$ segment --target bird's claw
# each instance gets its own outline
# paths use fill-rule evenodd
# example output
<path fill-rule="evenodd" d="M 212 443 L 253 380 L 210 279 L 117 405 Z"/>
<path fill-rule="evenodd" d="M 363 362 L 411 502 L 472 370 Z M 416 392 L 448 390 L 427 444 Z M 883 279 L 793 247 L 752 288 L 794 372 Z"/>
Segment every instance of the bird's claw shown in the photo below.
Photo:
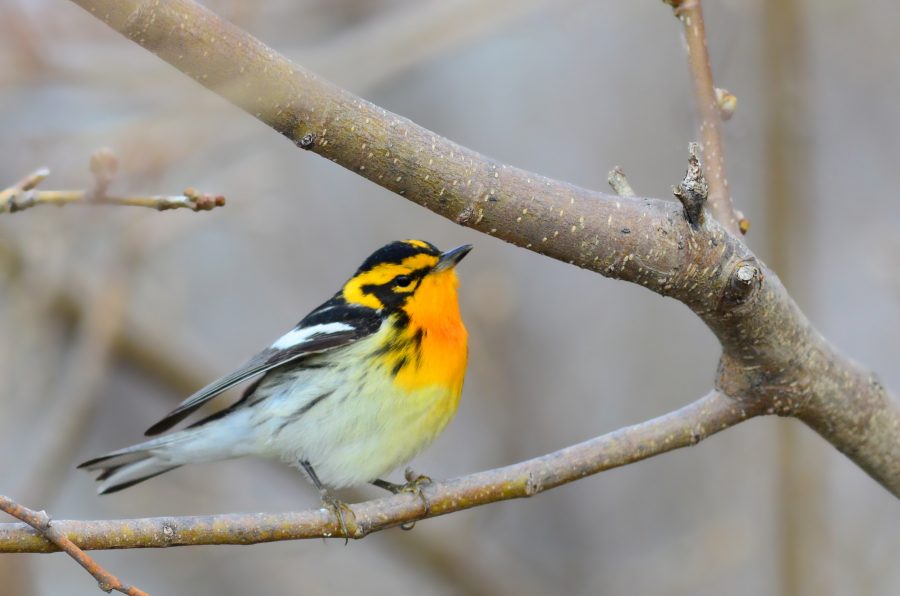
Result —
<path fill-rule="evenodd" d="M 415 473 L 411 468 L 406 468 L 404 475 L 407 482 L 404 484 L 399 484 L 379 479 L 372 482 L 373 485 L 388 491 L 394 494 L 409 493 L 417 495 L 423 503 L 424 513 L 426 517 L 430 512 L 430 504 L 424 492 L 424 488 L 433 483 L 432 479 L 427 476 Z M 415 525 L 415 521 L 401 524 L 401 529 L 406 530 L 411 530 Z"/>
<path fill-rule="evenodd" d="M 411 493 L 417 495 L 422 502 L 425 516 L 428 516 L 430 512 L 430 504 L 426 495 L 423 489 L 433 483 L 432 479 L 428 476 L 415 473 L 411 468 L 406 468 L 404 475 L 407 482 L 399 488 L 399 492 Z M 401 525 L 401 529 L 407 531 L 412 530 L 415 526 L 415 520 Z"/>
<path fill-rule="evenodd" d="M 424 508 L 424 512 L 426 516 L 430 513 L 430 505 L 423 489 L 429 485 L 433 484 L 433 480 L 429 477 L 425 475 L 415 473 L 411 468 L 406 468 L 404 475 L 407 483 L 401 487 L 400 492 L 408 492 L 417 495 L 422 500 Z"/>
<path fill-rule="evenodd" d="M 344 512 L 346 511 L 353 515 L 353 511 L 347 504 L 333 496 L 326 491 L 322 491 L 321 496 L 322 506 L 332 512 L 339 524 L 345 541 L 345 546 L 349 541 L 350 533 L 345 519 Z"/>

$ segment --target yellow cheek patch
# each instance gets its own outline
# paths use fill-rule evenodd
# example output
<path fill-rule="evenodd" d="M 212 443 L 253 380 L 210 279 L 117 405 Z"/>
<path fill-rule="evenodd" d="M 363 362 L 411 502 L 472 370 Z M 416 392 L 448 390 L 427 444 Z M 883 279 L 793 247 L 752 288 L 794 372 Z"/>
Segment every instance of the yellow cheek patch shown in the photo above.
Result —
<path fill-rule="evenodd" d="M 375 309 L 380 309 L 384 307 L 383 303 L 373 294 L 366 293 L 362 291 L 362 287 L 365 283 L 361 283 L 355 278 L 349 281 L 344 287 L 342 293 L 343 297 L 348 304 L 353 304 Z"/>
<path fill-rule="evenodd" d="M 367 271 L 361 273 L 350 280 L 345 284 L 342 294 L 345 300 L 349 303 L 376 309 L 384 308 L 384 304 L 374 295 L 363 291 L 364 286 L 378 286 L 388 283 L 398 275 L 409 274 L 416 270 L 433 267 L 439 261 L 437 256 L 426 254 L 416 254 L 405 259 L 399 263 L 382 263 Z"/>

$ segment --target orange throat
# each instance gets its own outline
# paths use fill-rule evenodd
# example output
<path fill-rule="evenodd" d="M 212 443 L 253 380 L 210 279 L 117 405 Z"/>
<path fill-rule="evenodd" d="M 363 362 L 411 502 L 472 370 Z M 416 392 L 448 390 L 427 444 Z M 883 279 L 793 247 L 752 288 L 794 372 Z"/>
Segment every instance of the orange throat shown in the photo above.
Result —
<path fill-rule="evenodd" d="M 408 391 L 437 386 L 445 388 L 457 400 L 462 388 L 467 361 L 467 333 L 459 311 L 457 291 L 458 280 L 455 271 L 451 269 L 443 272 L 429 274 L 422 281 L 420 286 L 410 298 L 404 309 L 409 318 L 409 323 L 404 333 L 405 341 L 394 362 L 397 371 L 395 381 L 399 386 Z"/>

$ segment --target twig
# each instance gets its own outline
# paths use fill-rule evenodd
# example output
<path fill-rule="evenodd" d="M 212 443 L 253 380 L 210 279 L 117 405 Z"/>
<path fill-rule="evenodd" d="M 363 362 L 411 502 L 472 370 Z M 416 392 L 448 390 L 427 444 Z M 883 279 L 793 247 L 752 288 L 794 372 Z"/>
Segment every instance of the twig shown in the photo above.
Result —
<path fill-rule="evenodd" d="M 717 392 L 712 393 L 680 409 L 651 420 L 620 429 L 562 450 L 506 467 L 482 472 L 443 482 L 435 482 L 422 489 L 429 509 L 418 495 L 405 493 L 353 505 L 345 518 L 351 539 L 360 539 L 373 532 L 494 502 L 531 496 L 603 471 L 635 462 L 679 448 L 695 445 L 707 437 L 762 413 L 758 405 L 735 401 Z M 209 544 L 251 544 L 274 541 L 331 537 L 343 538 L 340 525 L 328 509 L 318 509 L 301 512 L 276 514 L 228 514 L 208 516 L 57 522 L 58 527 L 69 535 L 84 549 L 108 549 L 162 547 Z M 56 548 L 36 534 L 18 524 L 0 524 L 0 552 L 54 552 Z"/>
<path fill-rule="evenodd" d="M 620 166 L 617 166 L 609 172 L 607 181 L 614 192 L 620 196 L 627 197 L 635 197 L 636 195 L 627 178 L 624 172 Z"/>
<path fill-rule="evenodd" d="M 45 511 L 35 511 L 20 505 L 8 497 L 0 495 L 0 509 L 32 527 L 41 536 L 71 557 L 96 579 L 100 588 L 107 593 L 113 590 L 132 596 L 148 596 L 148 594 L 138 588 L 127 585 L 103 568 L 72 541 L 67 536 L 65 532 L 57 527 L 59 523 L 51 525 L 51 519 Z"/>
<path fill-rule="evenodd" d="M 0 213 L 13 213 L 43 204 L 51 204 L 59 206 L 73 203 L 103 205 L 138 206 L 162 210 L 185 208 L 195 211 L 207 211 L 225 205 L 225 198 L 220 195 L 216 196 L 200 193 L 190 186 L 180 196 L 157 195 L 115 196 L 106 193 L 117 169 L 117 162 L 112 153 L 107 150 L 100 150 L 91 155 L 90 168 L 95 178 L 95 187 L 92 191 L 76 190 L 36 190 L 36 186 L 50 174 L 48 168 L 42 168 L 30 174 L 12 186 L 0 191 Z"/>
<path fill-rule="evenodd" d="M 5 211 L 12 213 L 43 204 L 54 204 L 59 206 L 76 203 L 99 205 L 113 205 L 146 207 L 162 211 L 171 209 L 184 208 L 194 211 L 207 211 L 225 204 L 224 198 L 220 196 L 213 197 L 209 195 L 201 194 L 191 188 L 187 188 L 182 195 L 110 196 L 96 197 L 90 192 L 75 190 L 45 191 L 32 191 L 22 194 L 20 199 L 15 198 L 0 206 L 0 213 Z"/>
<path fill-rule="evenodd" d="M 23 193 L 31 190 L 34 188 L 50 174 L 49 169 L 45 168 L 41 168 L 29 174 L 13 185 L 0 191 L 0 212 L 7 208 L 7 204 Z"/>
<path fill-rule="evenodd" d="M 689 145 L 689 166 L 682 181 L 673 190 L 673 194 L 682 203 L 685 217 L 695 230 L 703 221 L 703 208 L 708 198 L 709 188 L 702 169 L 700 159 L 700 146 L 692 141 Z"/>
<path fill-rule="evenodd" d="M 739 222 L 735 212 L 727 181 L 724 159 L 724 147 L 721 131 L 721 109 L 718 101 L 709 58 L 701 0 L 663 0 L 673 7 L 675 14 L 683 24 L 688 53 L 689 66 L 696 100 L 700 134 L 705 160 L 705 173 L 709 183 L 709 208 L 713 216 L 725 226 L 730 232 L 737 235 L 740 231 Z"/>

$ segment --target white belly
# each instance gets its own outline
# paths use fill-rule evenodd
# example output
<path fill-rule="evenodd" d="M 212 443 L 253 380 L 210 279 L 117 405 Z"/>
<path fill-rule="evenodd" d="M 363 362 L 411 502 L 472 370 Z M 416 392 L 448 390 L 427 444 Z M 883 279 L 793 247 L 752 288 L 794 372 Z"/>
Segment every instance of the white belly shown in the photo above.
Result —
<path fill-rule="evenodd" d="M 254 397 L 269 396 L 251 407 L 255 441 L 254 451 L 262 455 L 279 458 L 295 465 L 302 459 L 309 462 L 322 482 L 329 487 L 340 488 L 369 482 L 406 463 L 433 441 L 452 417 L 458 395 L 451 395 L 452 390 L 436 386 L 420 388 L 411 394 L 398 390 L 389 371 L 371 368 L 366 352 L 371 344 L 362 342 L 348 348 L 340 360 L 357 364 L 356 370 L 344 370 L 334 367 L 283 372 L 263 380 Z"/>

